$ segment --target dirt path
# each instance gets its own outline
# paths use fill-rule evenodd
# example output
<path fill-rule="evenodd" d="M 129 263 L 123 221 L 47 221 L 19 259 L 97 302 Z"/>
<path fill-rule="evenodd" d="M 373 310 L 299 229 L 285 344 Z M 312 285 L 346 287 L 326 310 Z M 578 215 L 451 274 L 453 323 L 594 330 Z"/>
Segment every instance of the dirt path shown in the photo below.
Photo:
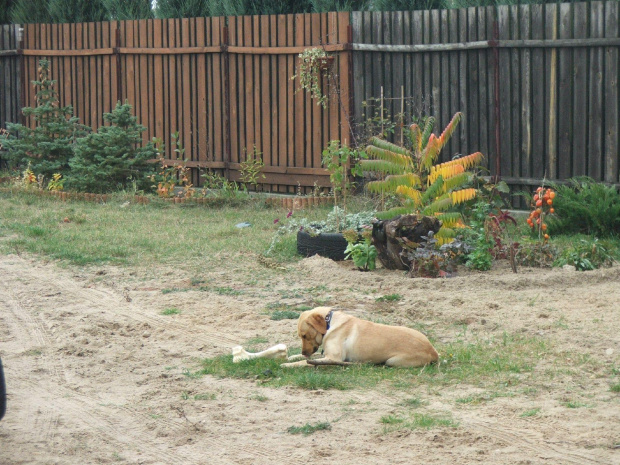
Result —
<path fill-rule="evenodd" d="M 619 383 L 620 354 L 620 267 L 588 273 L 530 270 L 513 275 L 505 270 L 444 280 L 414 280 L 386 271 L 361 274 L 344 265 L 318 258 L 307 259 L 283 273 L 263 269 L 258 265 L 242 283 L 225 270 L 204 273 L 208 286 L 231 291 L 215 293 L 194 290 L 189 278 L 164 270 L 68 269 L 16 256 L 0 256 L 0 355 L 4 363 L 9 394 L 8 414 L 0 424 L 0 464 L 96 464 L 100 463 L 173 464 L 411 463 L 421 461 L 438 464 L 620 464 L 620 401 L 620 394 L 609 391 L 610 383 Z M 517 394 L 471 405 L 456 400 L 484 391 L 469 383 L 414 392 L 394 390 L 314 391 L 259 386 L 255 381 L 191 377 L 184 374 L 197 368 L 199 359 L 230 352 L 231 347 L 257 337 L 265 337 L 264 347 L 281 342 L 297 347 L 293 320 L 271 321 L 264 311 L 266 304 L 276 302 L 300 303 L 322 297 L 363 316 L 377 315 L 394 324 L 423 323 L 433 329 L 439 344 L 451 341 L 462 328 L 480 337 L 508 333 L 532 334 L 549 341 L 555 353 L 593 361 L 576 365 L 581 376 L 569 375 L 559 370 L 549 377 L 552 361 L 542 354 L 539 366 Z M 403 400 L 414 395 L 424 400 L 427 410 L 449 412 L 459 427 L 384 432 L 379 418 L 400 412 Z M 328 421 L 332 429 L 305 436 L 286 433 L 288 427 Z M 398 292 L 404 298 L 396 304 L 377 303 L 376 296 Z M 169 307 L 183 309 L 179 315 L 163 316 L 161 311 Z M 162 293 L 172 283 L 187 291 Z M 569 400 L 579 400 L 578 408 L 567 408 Z M 539 409 L 539 415 L 523 416 L 530 409 Z"/>

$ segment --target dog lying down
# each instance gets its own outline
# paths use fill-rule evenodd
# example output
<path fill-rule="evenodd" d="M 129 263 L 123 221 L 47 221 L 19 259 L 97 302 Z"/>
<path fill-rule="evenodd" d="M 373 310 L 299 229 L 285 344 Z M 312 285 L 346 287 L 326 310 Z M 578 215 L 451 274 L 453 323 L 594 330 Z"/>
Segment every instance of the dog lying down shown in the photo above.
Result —
<path fill-rule="evenodd" d="M 298 334 L 302 341 L 302 356 L 309 357 L 323 345 L 324 358 L 282 364 L 283 367 L 323 365 L 345 365 L 353 362 L 381 364 L 397 367 L 419 367 L 438 361 L 438 354 L 425 335 L 416 330 L 400 326 L 391 326 L 365 321 L 328 307 L 318 307 L 301 314 L 298 321 Z"/>

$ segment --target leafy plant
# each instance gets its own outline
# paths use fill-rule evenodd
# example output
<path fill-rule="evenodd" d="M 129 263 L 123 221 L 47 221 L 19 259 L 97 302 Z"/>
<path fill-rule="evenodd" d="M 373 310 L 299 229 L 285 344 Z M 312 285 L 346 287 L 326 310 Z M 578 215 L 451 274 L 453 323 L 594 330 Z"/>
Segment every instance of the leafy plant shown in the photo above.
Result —
<path fill-rule="evenodd" d="M 357 268 L 361 271 L 371 271 L 376 268 L 377 248 L 371 244 L 371 231 L 367 230 L 363 233 L 362 240 L 359 240 L 359 235 L 357 231 L 353 230 L 347 230 L 343 234 L 348 243 L 347 247 L 345 250 L 345 259 L 351 259 Z"/>
<path fill-rule="evenodd" d="M 326 422 L 322 422 L 312 425 L 308 423 L 300 427 L 291 426 L 287 430 L 288 433 L 293 434 L 302 434 L 305 436 L 312 434 L 318 431 L 331 430 L 331 425 Z"/>
<path fill-rule="evenodd" d="M 582 233 L 599 237 L 620 236 L 620 193 L 617 187 L 605 185 L 586 177 L 570 179 L 568 185 L 553 185 L 558 194 L 554 200 L 555 216 L 549 220 L 549 231 L 555 234 L 563 234 Z"/>
<path fill-rule="evenodd" d="M 241 163 L 240 172 L 240 178 L 242 182 L 252 185 L 256 190 L 261 180 L 266 178 L 262 171 L 265 165 L 262 159 L 262 153 L 254 146 L 252 151 L 243 150 L 246 152 L 246 159 Z"/>
<path fill-rule="evenodd" d="M 582 271 L 593 270 L 602 266 L 607 267 L 611 266 L 615 260 L 613 256 L 607 248 L 596 238 L 592 240 L 580 240 L 579 244 L 569 249 L 563 251 L 558 259 L 554 262 L 554 266 L 563 266 L 567 264 L 574 266 L 577 270 Z"/>
<path fill-rule="evenodd" d="M 311 97 L 317 101 L 317 105 L 321 105 L 323 108 L 327 108 L 328 96 L 323 93 L 321 86 L 321 78 L 327 74 L 329 62 L 334 58 L 327 54 L 323 48 L 319 47 L 306 48 L 300 55 L 295 73 L 290 80 L 298 79 L 300 87 L 298 90 L 303 90 L 310 94 Z"/>
<path fill-rule="evenodd" d="M 547 241 L 550 237 L 547 231 L 548 226 L 544 219 L 549 215 L 554 214 L 555 210 L 553 206 L 554 200 L 556 197 L 556 192 L 550 188 L 538 187 L 532 199 L 531 204 L 532 210 L 527 220 L 527 222 L 531 229 L 533 234 L 540 240 Z"/>
<path fill-rule="evenodd" d="M 185 150 L 180 141 L 178 131 L 171 135 L 175 144 L 175 151 L 176 163 L 170 166 L 161 147 L 163 145 L 161 139 L 154 139 L 154 143 L 160 168 L 158 172 L 149 176 L 149 179 L 157 184 L 152 186 L 160 198 L 167 198 L 174 197 L 176 185 L 182 187 L 181 197 L 186 198 L 192 197 L 194 193 L 190 169 L 187 167 L 184 155 Z"/>
<path fill-rule="evenodd" d="M 411 266 L 410 275 L 418 277 L 434 278 L 441 277 L 449 277 L 456 269 L 458 258 L 461 253 L 459 250 L 467 245 L 456 240 L 438 247 L 438 241 L 434 236 L 433 232 L 429 231 L 428 235 L 421 238 L 426 239 L 416 247 L 407 253 L 408 257 L 411 262 Z"/>
<path fill-rule="evenodd" d="M 435 215 L 444 223 L 436 236 L 440 243 L 445 243 L 456 235 L 454 229 L 464 227 L 460 212 L 447 212 L 452 208 L 475 197 L 476 189 L 463 187 L 472 179 L 472 173 L 465 170 L 478 165 L 484 156 L 479 152 L 437 165 L 435 163 L 442 149 L 451 137 L 462 117 L 461 113 L 456 113 L 439 138 L 432 133 L 436 120 L 430 116 L 422 128 L 416 122 L 410 126 L 409 131 L 412 144 L 411 150 L 375 137 L 365 151 L 369 158 L 360 162 L 363 171 L 377 173 L 386 178 L 369 182 L 365 187 L 372 193 L 394 193 L 402 199 L 402 205 L 377 214 L 380 219 L 388 219 L 397 215 L 416 213 L 424 215 Z"/>
<path fill-rule="evenodd" d="M 49 191 L 62 191 L 64 187 L 64 185 L 65 179 L 62 179 L 62 175 L 59 173 L 55 173 L 52 177 L 52 178 L 49 182 L 47 187 Z"/>
<path fill-rule="evenodd" d="M 2 139 L 3 146 L 7 153 L 8 160 L 15 165 L 30 165 L 31 170 L 50 179 L 55 172 L 65 175 L 69 172 L 69 162 L 73 156 L 75 143 L 79 138 L 85 136 L 90 128 L 78 123 L 78 118 L 73 116 L 73 108 L 69 106 L 61 107 L 55 87 L 57 81 L 49 79 L 50 65 L 48 60 L 42 58 L 39 62 L 38 74 L 39 80 L 32 81 L 33 86 L 37 89 L 36 97 L 37 107 L 27 107 L 22 110 L 24 115 L 30 122 L 26 125 L 7 123 L 8 135 L 4 135 Z"/>
<path fill-rule="evenodd" d="M 154 173 L 154 165 L 149 161 L 157 156 L 157 151 L 151 141 L 142 147 L 142 133 L 147 129 L 137 122 L 137 118 L 132 113 L 132 106 L 127 103 L 121 105 L 119 101 L 113 111 L 102 116 L 106 124 L 98 128 L 97 132 L 77 140 L 75 147 L 75 155 L 69 162 L 71 170 L 67 177 L 67 186 L 72 189 L 97 193 L 108 192 L 125 188 L 133 183 L 140 189 L 148 188 L 150 176 Z"/>
<path fill-rule="evenodd" d="M 338 201 L 338 194 L 342 194 L 343 203 L 343 207 L 346 211 L 346 200 L 348 190 L 355 185 L 350 179 L 349 174 L 352 176 L 362 176 L 363 172 L 358 161 L 366 157 L 365 152 L 353 149 L 345 145 L 341 145 L 339 140 L 331 140 L 327 147 L 322 153 L 322 164 L 330 173 L 330 180 L 334 194 L 334 200 L 337 205 Z"/>

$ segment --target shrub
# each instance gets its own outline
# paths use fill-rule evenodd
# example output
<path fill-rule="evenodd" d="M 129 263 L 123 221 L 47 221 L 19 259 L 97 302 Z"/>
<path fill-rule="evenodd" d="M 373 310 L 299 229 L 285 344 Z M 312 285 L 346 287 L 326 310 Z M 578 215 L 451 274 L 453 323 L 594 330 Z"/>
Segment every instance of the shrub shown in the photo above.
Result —
<path fill-rule="evenodd" d="M 89 128 L 78 123 L 78 118 L 73 116 L 73 110 L 72 106 L 60 107 L 57 92 L 53 89 L 57 81 L 49 79 L 49 62 L 44 59 L 39 62 L 39 80 L 31 82 L 38 90 L 36 95 L 37 107 L 27 107 L 23 109 L 23 113 L 34 125 L 26 125 L 7 123 L 9 135 L 3 137 L 2 145 L 7 152 L 7 158 L 13 165 L 22 166 L 29 166 L 32 171 L 49 179 L 54 173 L 67 174 L 69 170 L 69 162 L 74 154 L 74 145 L 77 139 L 87 134 Z"/>
<path fill-rule="evenodd" d="M 148 177 L 155 171 L 155 165 L 148 160 L 156 158 L 157 151 L 151 142 L 142 147 L 142 138 L 141 133 L 147 129 L 136 122 L 137 118 L 132 115 L 132 107 L 128 104 L 123 104 L 119 102 L 111 113 L 104 114 L 104 121 L 111 126 L 101 126 L 97 132 L 78 140 L 75 147 L 75 155 L 70 162 L 71 171 L 67 179 L 67 186 L 72 189 L 96 193 L 107 192 L 127 187 L 130 183 L 135 182 L 138 188 L 146 188 L 150 185 Z"/>
<path fill-rule="evenodd" d="M 557 192 L 557 196 L 555 200 L 555 211 L 556 217 L 548 219 L 548 230 L 555 234 L 565 234 L 582 233 L 599 237 L 607 237 L 620 235 L 620 194 L 617 188 L 596 182 L 592 178 L 573 178 L 568 185 L 554 186 Z"/>
<path fill-rule="evenodd" d="M 577 270 L 582 271 L 593 270 L 602 266 L 607 267 L 613 265 L 614 259 L 607 247 L 596 238 L 592 240 L 582 240 L 576 245 L 563 251 L 558 259 L 554 262 L 554 266 L 563 266 L 567 264 L 574 266 Z"/>

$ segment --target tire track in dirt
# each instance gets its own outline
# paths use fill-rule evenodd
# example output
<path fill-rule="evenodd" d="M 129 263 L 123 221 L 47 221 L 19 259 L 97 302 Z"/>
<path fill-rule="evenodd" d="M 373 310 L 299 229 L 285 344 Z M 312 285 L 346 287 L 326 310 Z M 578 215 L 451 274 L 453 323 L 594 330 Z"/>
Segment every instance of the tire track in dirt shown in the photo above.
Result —
<path fill-rule="evenodd" d="M 84 288 L 78 283 L 50 277 L 45 273 L 33 273 L 28 266 L 5 267 L 0 264 L 0 273 L 12 277 L 0 285 L 0 304 L 9 309 L 10 332 L 20 347 L 37 348 L 42 354 L 36 358 L 36 371 L 48 371 L 44 383 L 40 377 L 35 381 L 29 376 L 13 379 L 15 389 L 26 391 L 30 397 L 45 400 L 38 407 L 36 414 L 26 416 L 30 421 L 24 430 L 39 433 L 36 440 L 50 443 L 55 436 L 59 420 L 69 418 L 81 431 L 95 432 L 106 439 L 107 444 L 119 443 L 131 449 L 138 445 L 144 454 L 156 463 L 176 463 L 199 464 L 203 459 L 190 451 L 176 448 L 174 454 L 162 448 L 162 441 L 153 440 L 153 433 L 145 430 L 145 425 L 153 419 L 147 414 L 129 407 L 117 406 L 112 409 L 102 405 L 99 399 L 79 393 L 69 387 L 65 374 L 66 369 L 58 354 L 54 352 L 54 342 L 42 322 L 34 313 L 36 309 L 49 304 L 44 297 L 59 294 L 66 300 L 73 302 L 85 302 L 94 311 L 100 310 L 138 322 L 147 322 L 155 327 L 165 328 L 167 332 L 180 332 L 195 340 L 197 335 L 186 330 L 181 325 L 140 313 L 137 307 L 120 304 L 121 297 L 109 292 L 96 289 Z M 271 451 L 254 446 L 247 446 L 212 438 L 201 434 L 200 441 L 209 445 L 210 449 L 233 450 L 271 460 L 275 457 Z M 191 431 L 191 423 L 186 417 L 179 420 L 159 418 L 157 424 L 165 427 L 168 433 L 190 435 L 200 431 Z M 201 337 L 202 342 L 230 344 L 234 342 L 224 337 L 209 337 Z M 26 291 L 27 284 L 34 282 L 37 291 L 45 289 L 47 295 Z M 28 296 L 28 302 L 24 301 L 18 294 Z M 12 289 L 19 289 L 16 294 Z"/>
<path fill-rule="evenodd" d="M 590 450 L 586 452 L 571 450 L 566 447 L 570 444 L 562 444 L 543 440 L 541 433 L 535 434 L 528 430 L 507 428 L 497 422 L 487 421 L 480 419 L 468 419 L 463 421 L 463 425 L 479 432 L 491 438 L 500 440 L 507 444 L 518 447 L 524 450 L 528 450 L 540 457 L 546 460 L 551 460 L 555 463 L 582 465 L 614 465 L 605 457 L 603 457 L 603 453 L 595 450 Z"/>

